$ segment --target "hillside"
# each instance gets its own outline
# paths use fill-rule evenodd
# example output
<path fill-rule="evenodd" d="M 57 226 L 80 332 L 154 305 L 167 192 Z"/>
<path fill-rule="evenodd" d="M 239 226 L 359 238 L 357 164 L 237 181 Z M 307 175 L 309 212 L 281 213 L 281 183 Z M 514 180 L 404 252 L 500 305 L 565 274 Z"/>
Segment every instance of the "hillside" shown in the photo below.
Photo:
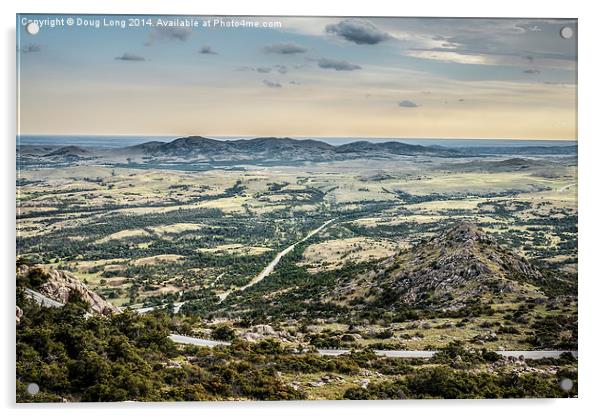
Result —
<path fill-rule="evenodd" d="M 222 141 L 196 136 L 179 138 L 167 143 L 149 142 L 129 147 L 121 150 L 127 154 L 155 158 L 180 158 L 188 160 L 233 161 L 239 160 L 268 161 L 324 161 L 350 159 L 366 157 L 389 157 L 395 155 L 421 155 L 444 156 L 455 155 L 455 151 L 440 148 L 406 144 L 397 142 L 373 143 L 362 141 L 336 146 L 317 140 L 302 140 L 272 137 Z"/>
<path fill-rule="evenodd" d="M 482 303 L 488 301 L 497 302 L 525 297 L 546 297 L 543 291 L 533 284 L 544 284 L 546 279 L 541 271 L 525 259 L 501 247 L 494 239 L 472 224 L 460 223 L 425 242 L 389 258 L 381 262 L 372 270 L 347 284 L 338 290 L 338 295 L 345 294 L 347 298 L 357 297 L 358 292 L 365 291 L 363 296 L 368 305 L 378 305 L 393 309 L 409 307 L 441 311 L 446 310 L 458 310 L 476 302 Z"/>
<path fill-rule="evenodd" d="M 296 140 L 288 138 L 260 138 L 245 140 L 224 141 L 195 136 L 179 138 L 167 143 L 155 142 L 149 142 L 122 149 L 128 154 L 159 158 L 178 158 L 203 161 L 270 160 L 298 161 L 307 160 L 327 160 L 333 156 L 334 147 L 323 142 L 312 140 Z"/>
<path fill-rule="evenodd" d="M 105 300 L 96 293 L 92 291 L 82 282 L 69 272 L 52 268 L 44 265 L 19 265 L 17 269 L 17 283 L 18 287 L 34 290 L 41 295 L 61 304 L 65 304 L 75 298 L 80 299 L 88 304 L 90 310 L 95 313 L 105 315 L 122 312 L 121 310 Z"/>
<path fill-rule="evenodd" d="M 64 146 L 49 153 L 44 156 L 51 157 L 56 156 L 60 157 L 73 158 L 77 158 L 89 156 L 91 152 L 79 146 Z"/>

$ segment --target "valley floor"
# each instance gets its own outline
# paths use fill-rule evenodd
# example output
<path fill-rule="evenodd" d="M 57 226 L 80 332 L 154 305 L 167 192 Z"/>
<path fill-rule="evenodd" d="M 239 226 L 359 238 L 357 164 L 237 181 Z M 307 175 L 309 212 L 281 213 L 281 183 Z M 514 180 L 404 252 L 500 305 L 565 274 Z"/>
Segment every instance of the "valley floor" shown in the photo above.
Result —
<path fill-rule="evenodd" d="M 574 158 L 564 155 L 539 155 L 517 158 L 495 155 L 474 157 L 419 156 L 266 166 L 237 164 L 198 171 L 158 168 L 136 169 L 125 166 L 29 166 L 20 172 L 17 188 L 17 242 L 19 262 L 64 271 L 119 308 L 131 322 L 161 323 L 161 338 L 152 346 L 132 335 L 117 318 L 104 323 L 129 352 L 112 352 L 105 342 L 98 352 L 97 364 L 118 373 L 100 357 L 140 357 L 139 369 L 161 368 L 158 385 L 141 387 L 139 391 L 105 399 L 98 381 L 89 384 L 90 391 L 80 391 L 66 383 L 44 388 L 49 400 L 194 399 L 289 399 L 374 398 L 576 396 L 576 387 L 563 392 L 558 383 L 565 378 L 576 381 L 576 359 L 569 355 L 531 359 L 530 351 L 577 351 L 577 168 Z M 30 379 L 40 379 L 44 372 L 82 372 L 94 358 L 77 356 L 49 323 L 63 314 L 29 306 L 18 329 L 19 389 Z M 463 223 L 478 230 L 477 244 L 469 247 L 454 243 L 453 237 L 438 238 Z M 168 335 L 178 334 L 198 340 L 229 341 L 214 348 L 173 344 Z M 427 358 L 377 357 L 379 351 L 440 351 Z M 69 336 L 85 344 L 77 333 L 91 334 L 86 324 L 78 322 Z M 29 289 L 39 290 L 42 283 L 34 276 L 25 279 Z M 521 351 L 524 358 L 511 359 L 494 352 Z M 69 365 L 69 371 L 50 359 L 57 352 Z M 332 349 L 353 353 L 338 356 L 318 355 Z M 46 332 L 53 335 L 41 345 L 34 340 Z M 24 366 L 28 360 L 40 365 L 36 372 Z M 189 378 L 190 386 L 179 386 L 178 378 Z M 160 360 L 151 356 L 157 345 L 161 348 Z M 408 280 L 419 284 L 410 289 L 403 287 Z M 22 393 L 20 401 L 32 400 Z"/>

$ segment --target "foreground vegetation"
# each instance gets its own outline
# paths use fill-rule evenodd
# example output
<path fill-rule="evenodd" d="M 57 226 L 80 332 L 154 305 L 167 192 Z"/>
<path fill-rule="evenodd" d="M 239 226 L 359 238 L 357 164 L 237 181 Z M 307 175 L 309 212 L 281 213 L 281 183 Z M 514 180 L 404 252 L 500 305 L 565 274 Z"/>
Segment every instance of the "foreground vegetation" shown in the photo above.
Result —
<path fill-rule="evenodd" d="M 485 350 L 469 351 L 454 343 L 430 360 L 383 358 L 368 350 L 336 357 L 326 357 L 313 353 L 296 353 L 294 348 L 284 346 L 273 338 L 250 344 L 236 338 L 231 346 L 210 349 L 173 344 L 168 337 L 172 318 L 162 313 L 139 315 L 131 312 L 107 317 L 97 316 L 85 317 L 87 306 L 75 298 L 62 308 L 42 308 L 22 298 L 24 314 L 17 328 L 17 402 L 60 401 L 183 401 L 243 399 L 252 400 L 347 399 L 462 398 L 511 398 L 576 396 L 577 384 L 567 393 L 560 388 L 559 382 L 566 377 L 576 382 L 576 361 L 569 355 L 553 360 L 511 362 Z M 31 381 L 41 386 L 38 395 L 29 395 L 25 389 Z"/>

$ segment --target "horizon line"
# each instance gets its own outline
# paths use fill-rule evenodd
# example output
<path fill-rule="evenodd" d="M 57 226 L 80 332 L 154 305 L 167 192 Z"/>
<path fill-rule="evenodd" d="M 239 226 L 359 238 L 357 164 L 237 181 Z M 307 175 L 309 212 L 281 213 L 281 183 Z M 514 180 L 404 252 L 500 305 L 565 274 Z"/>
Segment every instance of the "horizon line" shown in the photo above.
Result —
<path fill-rule="evenodd" d="M 26 136 L 33 137 L 106 137 L 141 138 L 145 137 L 154 138 L 171 138 L 175 139 L 191 137 L 200 137 L 208 139 L 255 139 L 264 138 L 287 139 L 299 140 L 316 139 L 369 139 L 392 140 L 446 140 L 487 141 L 554 141 L 577 142 L 578 138 L 571 139 L 569 138 L 518 138 L 462 137 L 393 137 L 371 136 L 300 136 L 246 135 L 211 135 L 193 134 L 181 135 L 161 134 L 157 135 L 141 134 L 59 134 L 22 133 L 16 135 L 17 138 Z"/>

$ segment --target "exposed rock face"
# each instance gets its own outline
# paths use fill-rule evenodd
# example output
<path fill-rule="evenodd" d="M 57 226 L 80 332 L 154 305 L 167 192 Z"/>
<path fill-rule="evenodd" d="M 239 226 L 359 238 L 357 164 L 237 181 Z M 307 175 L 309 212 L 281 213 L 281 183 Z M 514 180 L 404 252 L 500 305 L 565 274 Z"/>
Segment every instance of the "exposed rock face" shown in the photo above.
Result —
<path fill-rule="evenodd" d="M 472 301 L 478 301 L 484 297 L 490 298 L 509 293 L 521 293 L 524 289 L 524 282 L 536 282 L 543 279 L 542 273 L 525 259 L 502 248 L 494 239 L 472 224 L 460 223 L 450 229 L 407 251 L 383 261 L 378 270 L 369 277 L 373 284 L 372 293 L 385 304 L 402 304 L 430 308 L 455 310 L 463 307 Z"/>
<path fill-rule="evenodd" d="M 249 331 L 242 334 L 241 337 L 246 340 L 251 342 L 257 341 L 268 338 L 272 338 L 277 339 L 283 341 L 293 341 L 294 339 L 288 332 L 284 331 L 276 331 L 269 325 L 260 324 L 255 326 Z"/>
<path fill-rule="evenodd" d="M 45 282 L 34 290 L 51 299 L 64 304 L 68 301 L 73 294 L 79 294 L 80 297 L 89 304 L 92 311 L 102 315 L 122 313 L 120 309 L 108 302 L 91 290 L 83 283 L 72 274 L 66 271 L 55 269 L 47 266 L 37 265 L 32 266 L 22 265 L 17 269 L 17 277 L 21 276 L 25 277 L 33 273 L 37 274 L 43 277 Z"/>

